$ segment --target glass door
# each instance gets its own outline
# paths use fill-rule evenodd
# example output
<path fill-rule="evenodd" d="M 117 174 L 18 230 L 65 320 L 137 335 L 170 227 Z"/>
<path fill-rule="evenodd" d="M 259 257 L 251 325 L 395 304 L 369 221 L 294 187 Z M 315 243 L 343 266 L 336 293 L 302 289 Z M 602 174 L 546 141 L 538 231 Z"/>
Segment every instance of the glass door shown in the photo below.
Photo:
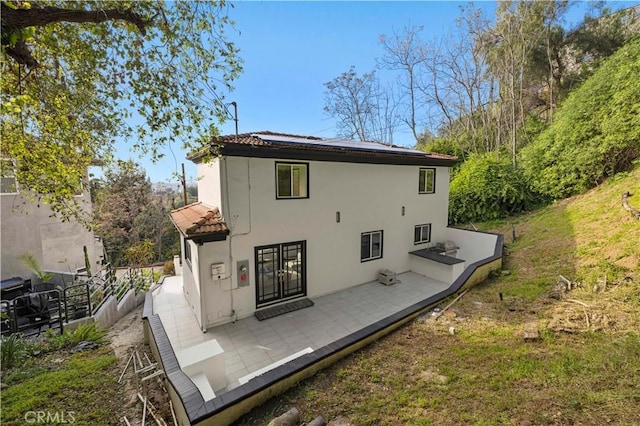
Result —
<path fill-rule="evenodd" d="M 306 268 L 305 241 L 260 246 L 255 248 L 257 285 L 256 290 L 256 306 L 260 307 L 270 304 L 306 295 Z"/>

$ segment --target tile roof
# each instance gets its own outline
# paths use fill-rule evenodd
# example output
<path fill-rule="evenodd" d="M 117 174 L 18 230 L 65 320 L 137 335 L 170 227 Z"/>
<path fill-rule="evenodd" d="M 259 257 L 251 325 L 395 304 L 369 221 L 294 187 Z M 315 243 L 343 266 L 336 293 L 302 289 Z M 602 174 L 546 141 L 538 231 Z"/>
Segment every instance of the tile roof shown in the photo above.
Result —
<path fill-rule="evenodd" d="M 208 235 L 219 234 L 229 234 L 229 230 L 220 213 L 219 208 L 209 206 L 201 202 L 196 202 L 170 212 L 171 219 L 175 226 L 186 238 L 190 238 Z"/>
<path fill-rule="evenodd" d="M 213 137 L 208 147 L 213 148 L 212 152 L 220 148 L 223 155 L 230 149 L 236 148 L 279 149 L 292 149 L 299 152 L 309 152 L 335 154 L 348 156 L 353 155 L 369 157 L 390 158 L 402 158 L 411 157 L 415 159 L 434 160 L 455 163 L 458 158 L 438 153 L 426 152 L 394 145 L 386 145 L 378 142 L 330 139 L 313 136 L 307 136 L 265 131 L 249 133 L 243 133 L 236 135 L 226 135 Z M 188 158 L 192 160 L 198 160 L 204 156 L 203 150 L 189 153 Z"/>

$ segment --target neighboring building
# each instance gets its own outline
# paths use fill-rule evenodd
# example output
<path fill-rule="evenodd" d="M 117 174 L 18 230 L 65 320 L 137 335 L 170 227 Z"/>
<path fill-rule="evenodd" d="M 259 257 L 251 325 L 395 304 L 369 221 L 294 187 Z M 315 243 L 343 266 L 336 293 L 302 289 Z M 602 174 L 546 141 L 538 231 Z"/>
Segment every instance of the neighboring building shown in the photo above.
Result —
<path fill-rule="evenodd" d="M 200 152 L 188 156 L 198 167 L 198 202 L 173 211 L 172 220 L 182 235 L 182 270 L 185 296 L 192 307 L 203 331 L 210 327 L 251 315 L 262 308 L 307 296 L 316 297 L 375 280 L 382 269 L 398 272 L 414 271 L 451 284 L 467 265 L 494 254 L 495 236 L 448 228 L 449 169 L 458 161 L 455 157 L 369 142 L 359 142 L 261 132 L 218 137 L 211 142 L 212 161 L 204 162 Z M 446 242 L 455 247 L 443 264 L 411 253 Z"/>
<path fill-rule="evenodd" d="M 74 274 L 79 269 L 86 268 L 83 247 L 87 246 L 87 251 L 94 273 L 99 270 L 103 257 L 102 243 L 95 237 L 93 232 L 88 230 L 76 221 L 63 222 L 52 216 L 52 210 L 45 204 L 37 205 L 18 194 L 18 182 L 8 173 L 3 174 L 0 191 L 1 215 L 0 242 L 1 268 L 0 274 L 2 280 L 17 276 L 27 279 L 35 277 L 18 258 L 25 253 L 33 254 L 43 270 Z M 81 206 L 91 215 L 91 204 L 89 191 L 87 190 L 82 194 L 76 196 Z"/>

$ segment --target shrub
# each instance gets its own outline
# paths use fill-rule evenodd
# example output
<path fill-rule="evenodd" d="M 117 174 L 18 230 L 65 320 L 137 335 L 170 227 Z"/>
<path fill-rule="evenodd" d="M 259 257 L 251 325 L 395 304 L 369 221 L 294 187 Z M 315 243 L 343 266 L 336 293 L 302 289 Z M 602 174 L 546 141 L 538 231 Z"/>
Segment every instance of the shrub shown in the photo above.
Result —
<path fill-rule="evenodd" d="M 514 168 L 509 157 L 498 152 L 493 152 L 479 155 L 472 155 L 460 168 L 451 181 L 450 190 L 450 223 L 454 224 L 475 221 L 482 221 L 500 218 L 512 213 L 528 210 L 537 203 L 537 196 L 531 190 L 519 168 Z"/>
<path fill-rule="evenodd" d="M 106 331 L 98 327 L 96 323 L 85 323 L 80 325 L 74 330 L 65 330 L 64 335 L 66 335 L 68 346 L 74 346 L 83 341 L 98 343 L 99 344 L 105 342 Z"/>
<path fill-rule="evenodd" d="M 14 334 L 8 337 L 0 339 L 0 350 L 1 354 L 0 361 L 3 369 L 9 369 L 13 367 L 26 356 L 28 349 L 28 343 L 21 334 Z"/>
<path fill-rule="evenodd" d="M 634 159 L 640 156 L 640 81 L 640 39 L 620 49 L 611 57 L 587 80 L 567 98 L 555 116 L 552 125 L 521 151 L 521 163 L 526 175 L 536 190 L 550 198 L 560 199 L 582 192 L 602 182 L 605 178 L 630 168 Z"/>
<path fill-rule="evenodd" d="M 163 266 L 163 270 L 162 274 L 166 276 L 176 275 L 175 274 L 175 268 L 173 260 L 169 260 L 171 261 L 166 261 Z"/>

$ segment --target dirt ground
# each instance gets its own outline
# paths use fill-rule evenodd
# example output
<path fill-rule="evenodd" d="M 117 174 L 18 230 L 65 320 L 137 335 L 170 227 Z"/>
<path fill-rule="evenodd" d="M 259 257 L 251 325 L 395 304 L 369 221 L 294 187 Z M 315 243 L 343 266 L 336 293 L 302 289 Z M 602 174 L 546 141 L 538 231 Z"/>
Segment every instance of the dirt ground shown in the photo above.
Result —
<path fill-rule="evenodd" d="M 140 394 L 148 399 L 155 409 L 154 414 L 162 421 L 169 425 L 173 425 L 173 420 L 170 407 L 169 398 L 164 387 L 163 377 L 142 382 L 142 378 L 153 373 L 158 370 L 151 368 L 148 372 L 136 374 L 133 364 L 137 363 L 135 369 L 140 369 L 140 360 L 145 368 L 156 361 L 152 355 L 149 346 L 144 343 L 144 338 L 141 305 L 122 318 L 108 330 L 108 335 L 111 347 L 118 359 L 118 365 L 116 381 L 120 379 L 120 375 L 127 368 L 121 381 L 122 393 L 124 405 L 118 414 L 118 420 L 112 424 L 126 424 L 124 418 L 125 416 L 131 425 L 142 425 L 143 405 L 138 396 Z M 154 419 L 152 414 L 147 409 L 145 424 L 159 424 Z M 133 353 L 135 361 L 129 363 Z"/>

